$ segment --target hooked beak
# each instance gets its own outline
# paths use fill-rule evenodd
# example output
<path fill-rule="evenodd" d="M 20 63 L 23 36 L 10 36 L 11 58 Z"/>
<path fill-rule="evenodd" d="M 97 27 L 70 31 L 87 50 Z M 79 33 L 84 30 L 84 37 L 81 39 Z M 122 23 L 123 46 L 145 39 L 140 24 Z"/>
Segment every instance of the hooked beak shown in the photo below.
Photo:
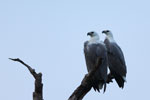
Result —
<path fill-rule="evenodd" d="M 91 32 L 88 32 L 87 35 L 88 37 L 88 35 L 91 36 Z"/>
<path fill-rule="evenodd" d="M 101 32 L 104 34 L 107 33 L 105 30 Z"/>

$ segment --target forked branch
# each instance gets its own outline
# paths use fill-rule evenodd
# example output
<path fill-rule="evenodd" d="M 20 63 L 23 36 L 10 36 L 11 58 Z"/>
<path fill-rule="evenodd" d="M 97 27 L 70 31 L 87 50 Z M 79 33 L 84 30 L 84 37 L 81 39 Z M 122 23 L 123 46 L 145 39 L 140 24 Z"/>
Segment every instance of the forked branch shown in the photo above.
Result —
<path fill-rule="evenodd" d="M 43 100 L 43 88 L 42 77 L 42 73 L 36 73 L 34 68 L 33 70 L 29 65 L 28 65 L 18 58 L 16 59 L 9 58 L 10 60 L 19 62 L 20 63 L 27 67 L 28 69 L 35 79 L 35 89 L 33 93 L 33 100 Z"/>

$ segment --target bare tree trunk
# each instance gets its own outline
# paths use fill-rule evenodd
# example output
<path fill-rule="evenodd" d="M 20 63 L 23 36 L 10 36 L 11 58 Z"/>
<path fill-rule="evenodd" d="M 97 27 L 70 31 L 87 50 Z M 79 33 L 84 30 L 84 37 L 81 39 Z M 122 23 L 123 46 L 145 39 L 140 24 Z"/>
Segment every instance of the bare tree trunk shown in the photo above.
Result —
<path fill-rule="evenodd" d="M 29 65 L 28 65 L 18 58 L 16 59 L 8 58 L 11 60 L 19 62 L 28 68 L 28 69 L 35 79 L 35 89 L 33 93 L 33 100 L 44 100 L 43 97 L 43 88 L 42 77 L 42 73 L 36 73 L 34 68 L 33 70 Z"/>

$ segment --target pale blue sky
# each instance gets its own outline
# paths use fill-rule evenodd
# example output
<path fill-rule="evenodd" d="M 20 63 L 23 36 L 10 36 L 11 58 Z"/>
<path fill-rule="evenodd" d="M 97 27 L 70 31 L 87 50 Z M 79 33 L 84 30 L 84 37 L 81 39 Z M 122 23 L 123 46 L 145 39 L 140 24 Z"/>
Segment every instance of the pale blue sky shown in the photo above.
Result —
<path fill-rule="evenodd" d="M 77 87 L 87 72 L 83 52 L 83 42 L 90 38 L 86 34 L 86 33 L 93 30 L 98 32 L 103 41 L 104 37 L 101 33 L 102 30 L 109 29 L 113 32 L 115 39 L 122 49 L 124 53 L 128 70 L 127 77 L 127 82 L 123 90 L 119 88 L 115 82 L 107 86 L 105 94 L 96 92 L 92 89 L 85 97 L 84 100 L 129 100 L 133 99 L 140 100 L 149 100 L 150 98 L 149 92 L 150 88 L 149 58 L 150 54 L 150 38 L 150 1 L 148 0 L 85 0 L 0 0 L 0 46 L 1 50 L 0 57 L 0 74 L 1 78 L 0 87 L 0 97 L 4 100 L 32 100 L 32 93 L 34 90 L 34 80 L 26 68 L 21 64 L 8 60 L 9 57 L 21 59 L 34 68 L 35 68 L 38 73 L 39 71 L 43 73 L 44 93 L 44 99 L 47 100 L 53 99 L 54 100 L 66 100 Z"/>

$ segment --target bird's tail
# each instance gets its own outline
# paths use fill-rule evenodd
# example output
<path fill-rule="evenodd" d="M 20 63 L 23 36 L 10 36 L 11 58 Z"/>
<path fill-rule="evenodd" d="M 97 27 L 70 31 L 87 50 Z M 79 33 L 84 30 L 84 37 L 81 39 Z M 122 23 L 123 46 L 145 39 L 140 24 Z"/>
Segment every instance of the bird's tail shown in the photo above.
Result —
<path fill-rule="evenodd" d="M 124 88 L 124 82 L 126 82 L 126 80 L 124 76 L 116 75 L 114 76 L 117 83 L 120 88 Z"/>
<path fill-rule="evenodd" d="M 104 83 L 104 89 L 103 94 L 106 90 L 106 83 Z"/>
<path fill-rule="evenodd" d="M 100 91 L 104 86 L 104 89 L 103 94 L 106 90 L 106 82 L 102 81 L 97 81 L 96 84 L 93 84 L 93 87 L 96 92 L 96 89 L 99 93 Z"/>

